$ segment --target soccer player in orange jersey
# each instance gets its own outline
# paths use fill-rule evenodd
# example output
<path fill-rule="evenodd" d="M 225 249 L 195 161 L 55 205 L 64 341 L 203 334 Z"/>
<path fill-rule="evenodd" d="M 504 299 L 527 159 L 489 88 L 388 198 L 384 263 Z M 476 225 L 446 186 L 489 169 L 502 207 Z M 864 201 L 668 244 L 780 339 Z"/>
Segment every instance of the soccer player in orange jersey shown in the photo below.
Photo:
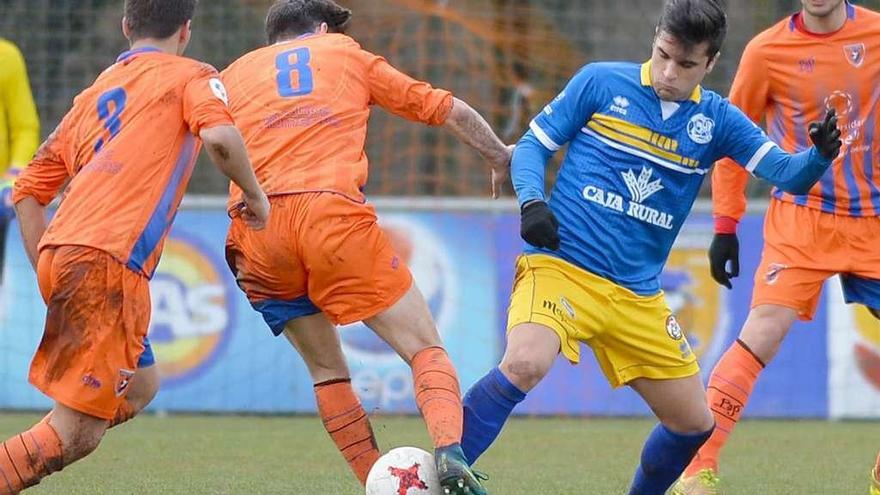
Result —
<path fill-rule="evenodd" d="M 27 254 L 38 272 L 39 286 L 48 308 L 44 334 L 30 368 L 29 381 L 56 402 L 50 414 L 34 427 L 5 441 L 0 452 L 0 494 L 15 494 L 93 451 L 126 400 L 144 344 L 150 315 L 149 279 L 157 266 L 165 239 L 189 180 L 202 140 L 217 167 L 244 190 L 241 214 L 248 227 L 264 228 L 270 207 L 251 168 L 243 142 L 225 105 L 225 92 L 218 73 L 208 65 L 180 56 L 189 42 L 192 18 L 197 0 L 125 0 L 122 28 L 132 47 L 75 99 L 73 106 L 14 185 L 13 197 Z M 65 197 L 47 228 L 44 213 L 45 207 L 68 181 Z"/>
<path fill-rule="evenodd" d="M 244 137 L 258 177 L 267 191 L 275 213 L 264 232 L 247 231 L 241 221 L 233 219 L 228 238 L 227 257 L 238 282 L 255 309 L 260 312 L 275 335 L 284 334 L 304 358 L 314 383 L 319 412 L 331 437 L 362 484 L 379 452 L 366 414 L 353 390 L 335 325 L 363 321 L 395 349 L 412 367 L 417 402 L 435 446 L 440 481 L 448 493 L 485 493 L 461 454 L 462 408 L 457 374 L 447 355 L 425 301 L 402 258 L 394 250 L 362 192 L 368 172 L 364 146 L 371 103 L 407 119 L 444 128 L 481 153 L 492 166 L 495 187 L 507 176 L 510 152 L 476 111 L 447 91 L 431 87 L 396 70 L 383 58 L 364 50 L 344 32 L 352 13 L 329 0 L 280 0 L 270 8 L 267 19 L 268 46 L 244 55 L 222 73 L 229 92 L 230 110 Z M 232 187 L 230 205 L 233 212 L 240 199 L 239 189 Z"/>
<path fill-rule="evenodd" d="M 880 303 L 880 171 L 880 140 L 876 139 L 880 73 L 880 14 L 841 0 L 802 0 L 802 10 L 756 36 L 745 49 L 729 98 L 757 123 L 764 119 L 770 137 L 788 151 L 798 151 L 810 146 L 807 123 L 833 108 L 837 111 L 844 144 L 839 157 L 807 195 L 795 196 L 774 189 L 765 221 L 765 244 L 761 263 L 756 273 L 752 309 L 739 337 L 716 365 L 708 385 L 708 400 L 718 425 L 674 489 L 675 494 L 718 494 L 718 454 L 739 419 L 762 369 L 772 360 L 794 321 L 812 319 L 826 278 L 841 274 L 846 302 L 867 305 L 876 316 Z M 747 173 L 729 161 L 720 161 L 713 174 L 713 192 L 716 234 L 709 252 L 713 276 L 720 284 L 731 287 L 730 278 L 738 275 L 738 243 L 735 229 L 746 208 Z M 872 473 L 874 490 L 880 490 L 878 465 Z"/>

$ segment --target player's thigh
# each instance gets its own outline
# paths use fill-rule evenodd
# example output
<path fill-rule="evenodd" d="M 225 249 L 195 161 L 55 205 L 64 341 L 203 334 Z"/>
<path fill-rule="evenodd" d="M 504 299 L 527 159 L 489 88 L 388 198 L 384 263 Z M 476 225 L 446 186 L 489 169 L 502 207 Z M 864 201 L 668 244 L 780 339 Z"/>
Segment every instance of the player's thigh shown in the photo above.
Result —
<path fill-rule="evenodd" d="M 149 366 L 138 366 L 129 386 L 126 398 L 135 411 L 141 411 L 150 403 L 157 394 L 161 381 L 158 369 L 154 364 Z"/>
<path fill-rule="evenodd" d="M 509 330 L 505 352 L 499 366 L 503 373 L 523 392 L 528 392 L 538 384 L 548 373 L 560 352 L 561 340 L 555 329 L 539 323 L 520 323 Z"/>
<path fill-rule="evenodd" d="M 764 231 L 764 247 L 760 264 L 755 274 L 752 308 L 762 305 L 776 305 L 788 307 L 796 311 L 801 320 L 810 320 L 814 316 L 824 283 L 829 277 L 844 270 L 849 261 L 841 253 L 840 237 L 836 233 L 835 217 L 809 208 L 774 200 L 767 212 Z"/>
<path fill-rule="evenodd" d="M 684 332 L 672 313 L 662 293 L 651 296 L 640 296 L 618 286 L 611 309 L 611 315 L 605 332 L 590 344 L 611 385 L 617 387 L 637 379 L 670 380 L 684 378 L 699 374 L 699 364 Z"/>
<path fill-rule="evenodd" d="M 316 195 L 310 202 L 302 231 L 309 233 L 299 237 L 304 264 L 309 274 L 308 283 L 308 296 L 334 323 L 342 325 L 370 319 L 395 307 L 407 295 L 408 299 L 404 304 L 409 313 L 428 316 L 426 303 L 412 299 L 418 293 L 412 290 L 413 281 L 405 259 L 392 245 L 391 238 L 379 225 L 372 206 L 355 202 L 337 194 L 324 193 Z M 412 324 L 424 324 L 420 319 Z"/>
<path fill-rule="evenodd" d="M 686 377 L 664 380 L 659 380 L 647 378 L 638 378 L 628 383 L 646 402 L 661 422 L 672 431 L 679 433 L 700 433 L 708 430 L 714 425 L 714 418 L 707 404 L 706 393 L 699 374 Z"/>
<path fill-rule="evenodd" d="M 350 378 L 350 373 L 342 351 L 340 339 L 336 328 L 326 317 L 322 312 L 312 315 L 297 318 L 288 322 L 284 330 L 284 335 L 297 350 L 306 364 L 314 383 L 319 383 L 329 380 Z"/>
<path fill-rule="evenodd" d="M 507 326 L 509 339 L 514 336 L 515 330 L 526 324 L 536 324 L 548 329 L 556 334 L 560 352 L 572 363 L 578 363 L 580 359 L 580 342 L 589 343 L 604 326 L 607 316 L 606 309 L 610 302 L 607 297 L 611 283 L 558 258 L 539 254 L 521 255 L 516 262 L 514 282 L 509 305 Z"/>
<path fill-rule="evenodd" d="M 739 339 L 765 364 L 769 363 L 775 356 L 782 342 L 787 335 L 793 324 L 798 318 L 798 312 L 789 307 L 773 304 L 763 304 L 752 308 L 740 334 Z"/>
<path fill-rule="evenodd" d="M 44 333 L 30 370 L 30 382 L 61 404 L 85 414 L 110 420 L 128 391 L 139 357 L 143 352 L 150 311 L 149 287 L 146 278 L 134 273 L 105 253 L 89 248 L 63 246 L 54 250 L 51 271 L 51 290 Z"/>
<path fill-rule="evenodd" d="M 442 346 L 442 341 L 432 316 L 423 295 L 415 284 L 411 284 L 409 290 L 389 308 L 372 317 L 365 319 L 364 323 L 386 342 L 406 361 L 410 362 L 416 353 L 428 347 L 437 346 Z"/>
<path fill-rule="evenodd" d="M 310 300 L 307 293 L 308 274 L 302 262 L 297 248 L 294 224 L 296 220 L 294 210 L 296 194 L 272 199 L 273 213 L 266 228 L 260 231 L 252 230 L 239 218 L 233 219 L 226 242 L 225 254 L 227 263 L 238 284 L 255 310 L 261 314 L 275 336 L 280 335 L 289 320 L 318 313 L 319 309 Z"/>

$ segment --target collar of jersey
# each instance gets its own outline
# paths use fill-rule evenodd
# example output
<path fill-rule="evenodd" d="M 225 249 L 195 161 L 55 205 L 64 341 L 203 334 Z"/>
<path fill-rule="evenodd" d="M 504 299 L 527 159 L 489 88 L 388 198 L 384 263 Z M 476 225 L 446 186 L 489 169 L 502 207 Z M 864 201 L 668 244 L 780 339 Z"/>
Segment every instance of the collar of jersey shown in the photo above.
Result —
<path fill-rule="evenodd" d="M 641 65 L 641 82 L 642 86 L 651 86 L 651 79 L 650 75 L 651 61 L 649 60 Z M 690 96 L 689 95 L 689 100 L 694 102 L 698 104 L 701 102 L 702 94 L 702 89 L 700 85 L 697 85 L 694 89 Z"/>
<path fill-rule="evenodd" d="M 152 52 L 162 52 L 159 48 L 148 46 L 126 51 L 119 55 L 116 61 L 118 63 L 140 54 Z"/>

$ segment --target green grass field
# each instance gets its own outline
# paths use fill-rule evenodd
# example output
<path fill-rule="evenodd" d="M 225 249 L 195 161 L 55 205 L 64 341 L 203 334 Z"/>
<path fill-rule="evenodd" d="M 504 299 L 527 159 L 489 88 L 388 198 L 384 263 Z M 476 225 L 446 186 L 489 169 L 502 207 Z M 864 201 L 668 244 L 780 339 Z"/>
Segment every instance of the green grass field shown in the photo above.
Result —
<path fill-rule="evenodd" d="M 109 433 L 96 453 L 48 479 L 28 493 L 37 495 L 220 494 L 361 494 L 361 490 L 325 434 L 317 417 L 282 417 L 144 416 Z M 493 494 L 625 494 L 643 439 L 653 424 L 646 420 L 568 419 L 514 419 L 498 441 L 477 466 L 490 475 L 489 487 Z M 745 421 L 727 449 L 724 468 L 726 494 L 867 495 L 867 475 L 880 444 L 880 423 Z M 372 421 L 382 448 L 400 445 L 429 446 L 420 418 L 377 417 Z M 0 433 L 6 438 L 40 419 L 35 415 L 1 414 Z"/>

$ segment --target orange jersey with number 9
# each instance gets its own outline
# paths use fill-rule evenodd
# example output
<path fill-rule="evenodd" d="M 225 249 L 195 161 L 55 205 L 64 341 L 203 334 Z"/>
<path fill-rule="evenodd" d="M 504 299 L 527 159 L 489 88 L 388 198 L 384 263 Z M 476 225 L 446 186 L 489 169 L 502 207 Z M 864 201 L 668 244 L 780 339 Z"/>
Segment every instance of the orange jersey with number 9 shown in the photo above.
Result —
<path fill-rule="evenodd" d="M 72 108 L 42 147 L 16 183 L 13 199 L 16 203 L 29 195 L 45 206 L 55 197 L 66 182 L 70 180 L 66 195 L 40 243 L 40 249 L 64 245 L 88 246 L 107 252 L 130 269 L 149 277 L 157 265 L 164 241 L 193 169 L 201 143 L 196 137 L 203 128 L 233 124 L 225 105 L 225 94 L 217 72 L 213 67 L 190 59 L 160 52 L 153 47 L 127 51 L 89 87 L 76 97 Z"/>

